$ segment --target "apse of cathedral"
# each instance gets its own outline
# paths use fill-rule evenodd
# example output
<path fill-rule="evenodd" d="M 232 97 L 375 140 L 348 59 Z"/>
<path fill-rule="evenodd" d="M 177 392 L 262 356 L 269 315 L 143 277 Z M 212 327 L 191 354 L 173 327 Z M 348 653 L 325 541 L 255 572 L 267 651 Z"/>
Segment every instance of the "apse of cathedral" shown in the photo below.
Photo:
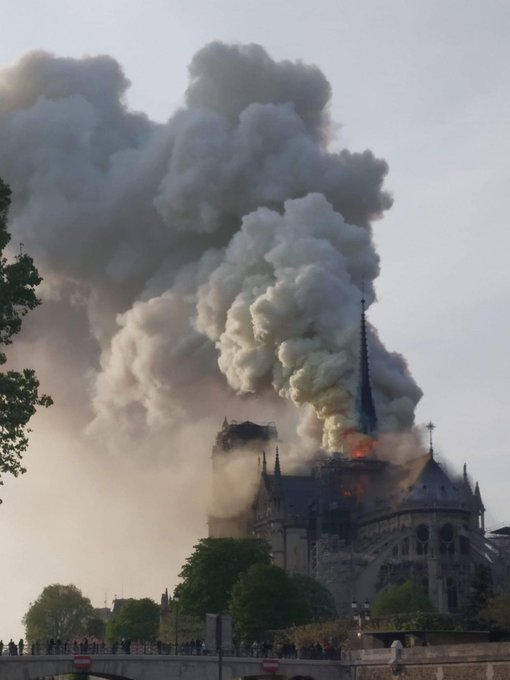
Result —
<path fill-rule="evenodd" d="M 335 597 L 338 615 L 350 616 L 352 601 L 372 603 L 378 593 L 389 585 L 410 580 L 421 584 L 439 613 L 458 612 L 467 604 L 475 572 L 482 567 L 491 576 L 495 591 L 508 585 L 510 578 L 510 536 L 500 531 L 486 534 L 484 522 L 484 507 L 478 483 L 473 486 L 464 467 L 463 473 L 454 477 L 435 458 L 432 437 L 433 424 L 429 422 L 429 449 L 403 463 L 380 459 L 377 454 L 378 421 L 370 383 L 369 356 L 364 305 L 362 300 L 358 389 L 356 404 L 357 426 L 346 434 L 343 451 L 316 456 L 305 475 L 286 474 L 280 459 L 278 433 L 275 424 L 260 425 L 250 422 L 224 422 L 213 449 L 213 476 L 217 494 L 228 494 L 217 471 L 233 452 L 247 451 L 258 468 L 257 482 L 252 491 L 250 503 L 230 516 L 209 516 L 209 535 L 215 537 L 260 537 L 270 544 L 273 563 L 289 571 L 310 575 L 325 585 Z"/>

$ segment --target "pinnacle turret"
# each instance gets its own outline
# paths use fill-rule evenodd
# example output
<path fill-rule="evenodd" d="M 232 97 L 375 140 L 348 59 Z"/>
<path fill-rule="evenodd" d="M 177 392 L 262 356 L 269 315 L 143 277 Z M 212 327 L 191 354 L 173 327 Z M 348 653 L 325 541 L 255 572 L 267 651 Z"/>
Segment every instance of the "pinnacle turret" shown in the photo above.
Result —
<path fill-rule="evenodd" d="M 377 418 L 372 393 L 370 380 L 368 350 L 365 310 L 365 300 L 363 297 L 361 303 L 362 304 L 360 338 L 360 353 L 359 376 L 357 402 L 358 430 L 361 433 L 373 437 L 377 435 Z"/>
<path fill-rule="evenodd" d="M 277 446 L 276 448 L 275 462 L 274 471 L 274 475 L 280 477 L 281 477 L 281 472 L 279 456 L 279 450 Z"/>
<path fill-rule="evenodd" d="M 272 488 L 273 496 L 275 498 L 281 499 L 283 496 L 283 486 L 278 447 L 276 447 L 275 463 L 274 468 Z"/>

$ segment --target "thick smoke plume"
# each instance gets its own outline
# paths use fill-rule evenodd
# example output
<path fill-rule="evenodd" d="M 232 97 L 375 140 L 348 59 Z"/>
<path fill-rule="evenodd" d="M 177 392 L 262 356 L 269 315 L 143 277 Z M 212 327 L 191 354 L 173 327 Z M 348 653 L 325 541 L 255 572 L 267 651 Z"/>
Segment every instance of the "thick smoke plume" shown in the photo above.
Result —
<path fill-rule="evenodd" d="M 150 450 L 151 454 L 176 455 L 174 439 L 157 439 L 156 431 L 175 432 L 195 421 L 219 422 L 237 395 L 253 395 L 249 408 L 236 406 L 236 413 L 264 414 L 275 420 L 292 402 L 309 422 L 311 411 L 325 448 L 337 448 L 343 429 L 352 425 L 359 343 L 360 293 L 363 281 L 368 305 L 374 300 L 373 282 L 379 273 L 379 260 L 374 248 L 371 223 L 392 205 L 382 186 L 388 167 L 370 152 L 328 151 L 333 129 L 328 112 L 330 85 L 316 66 L 273 61 L 259 45 L 231 46 L 212 42 L 194 55 L 185 106 L 162 125 L 128 109 L 123 99 L 129 84 L 117 62 L 107 56 L 67 60 L 41 52 L 31 53 L 0 73 L 0 175 L 13 186 L 14 200 L 11 223 L 14 240 L 23 242 L 45 276 L 44 304 L 25 333 L 25 344 L 62 384 L 55 389 L 65 394 L 69 409 L 115 450 Z M 394 432 L 410 428 L 420 393 L 400 355 L 389 353 L 371 329 L 371 376 L 382 430 Z"/>

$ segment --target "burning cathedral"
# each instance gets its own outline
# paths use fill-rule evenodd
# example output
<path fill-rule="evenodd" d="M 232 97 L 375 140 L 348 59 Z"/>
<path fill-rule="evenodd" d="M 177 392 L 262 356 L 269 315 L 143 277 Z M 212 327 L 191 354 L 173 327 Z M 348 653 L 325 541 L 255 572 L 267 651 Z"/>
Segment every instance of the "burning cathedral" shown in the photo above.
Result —
<path fill-rule="evenodd" d="M 371 601 L 387 586 L 410 579 L 421 584 L 437 610 L 442 613 L 460 611 L 467 603 L 475 570 L 482 568 L 491 574 L 494 585 L 509 581 L 509 556 L 500 535 L 485 534 L 484 507 L 478 483 L 473 486 L 464 465 L 463 473 L 454 477 L 435 458 L 432 437 L 433 424 L 429 422 L 430 448 L 400 464 L 378 456 L 378 417 L 370 381 L 367 325 L 363 299 L 361 310 L 357 397 L 355 407 L 357 423 L 345 436 L 343 451 L 316 455 L 306 474 L 287 474 L 280 459 L 278 433 L 275 424 L 258 425 L 252 422 L 225 422 L 217 436 L 212 455 L 214 484 L 218 493 L 229 494 L 228 488 L 223 488 L 221 474 L 214 475 L 230 457 L 241 451 L 249 454 L 258 468 L 258 481 L 249 505 L 232 517 L 209 517 L 209 535 L 213 537 L 261 537 L 269 543 L 274 563 L 289 571 L 310 575 L 325 585 L 334 595 L 339 615 L 349 615 L 352 601 Z"/>

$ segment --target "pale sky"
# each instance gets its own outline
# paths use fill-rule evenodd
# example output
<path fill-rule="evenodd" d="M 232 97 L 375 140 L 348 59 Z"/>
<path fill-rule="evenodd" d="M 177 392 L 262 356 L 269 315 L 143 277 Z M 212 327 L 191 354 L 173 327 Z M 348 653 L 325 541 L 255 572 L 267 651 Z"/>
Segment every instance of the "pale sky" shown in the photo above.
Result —
<path fill-rule="evenodd" d="M 333 92 L 331 115 L 339 125 L 337 145 L 357 152 L 369 148 L 391 166 L 385 185 L 394 195 L 394 205 L 373 228 L 382 266 L 376 289 L 379 301 L 369 313 L 387 347 L 403 354 L 424 394 L 417 411 L 417 423 L 435 422 L 435 450 L 458 471 L 466 461 L 472 478 L 479 481 L 490 527 L 510 520 L 508 500 L 508 410 L 510 375 L 508 348 L 510 293 L 508 193 L 510 185 L 510 4 L 505 0 L 313 0 L 87 0 L 3 0 L 0 67 L 7 67 L 28 51 L 41 48 L 62 56 L 109 54 L 120 63 L 131 83 L 128 106 L 164 123 L 182 103 L 192 54 L 212 40 L 261 44 L 273 59 L 299 60 L 318 65 L 331 84 Z M 21 616 L 45 585 L 55 582 L 75 583 L 98 607 L 115 595 L 158 598 L 166 586 L 173 589 L 179 567 L 199 533 L 175 547 L 173 521 L 160 506 L 161 522 L 144 510 L 143 499 L 137 498 L 133 509 L 100 500 L 119 484 L 130 488 L 129 470 L 120 464 L 112 479 L 90 464 L 86 468 L 69 453 L 60 455 L 57 471 L 54 458 L 26 457 L 30 473 L 16 480 L 6 480 L 0 512 L 3 554 L 0 572 L 4 603 L 0 612 L 0 638 L 21 637 Z M 111 534 L 117 550 L 124 549 L 123 564 L 136 563 L 136 572 L 109 569 L 110 556 L 104 552 Z M 67 444 L 55 430 L 50 436 L 37 431 L 44 414 L 33 423 L 35 440 L 44 446 L 65 451 Z M 93 498 L 105 514 L 88 526 L 83 506 Z M 140 484 L 150 496 L 152 483 L 165 485 L 147 476 Z"/>

